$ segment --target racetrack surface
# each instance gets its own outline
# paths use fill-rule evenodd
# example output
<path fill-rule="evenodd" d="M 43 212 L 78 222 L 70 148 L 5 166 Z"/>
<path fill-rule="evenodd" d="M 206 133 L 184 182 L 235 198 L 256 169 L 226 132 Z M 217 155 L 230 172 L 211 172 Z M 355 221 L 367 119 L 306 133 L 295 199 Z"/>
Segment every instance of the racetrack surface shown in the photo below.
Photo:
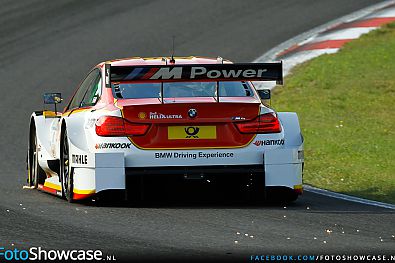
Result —
<path fill-rule="evenodd" d="M 102 207 L 91 204 L 70 204 L 61 199 L 41 192 L 21 189 L 26 181 L 26 153 L 29 117 L 32 111 L 42 109 L 42 93 L 46 91 L 60 91 L 67 99 L 91 67 L 100 62 L 108 59 L 133 56 L 161 56 L 170 54 L 172 34 L 176 36 L 176 55 L 220 56 L 239 62 L 251 61 L 272 47 L 292 37 L 321 24 L 377 2 L 370 0 L 333 0 L 323 1 L 309 0 L 287 1 L 94 1 L 10 1 L 0 1 L 0 86 L 3 96 L 0 106 L 2 117 L 0 142 L 1 146 L 0 197 L 0 247 L 11 248 L 13 243 L 16 248 L 39 246 L 49 249 L 96 248 L 121 258 L 158 259 L 237 259 L 248 260 L 250 255 L 273 254 L 308 254 L 351 253 L 390 254 L 395 246 L 395 214 L 390 210 L 343 201 L 306 192 L 296 203 L 286 207 L 275 205 L 252 206 L 244 203 L 219 201 L 215 196 L 208 202 L 195 202 L 200 198 L 178 197 L 174 188 L 176 198 L 154 202 L 140 208 L 112 204 Z"/>

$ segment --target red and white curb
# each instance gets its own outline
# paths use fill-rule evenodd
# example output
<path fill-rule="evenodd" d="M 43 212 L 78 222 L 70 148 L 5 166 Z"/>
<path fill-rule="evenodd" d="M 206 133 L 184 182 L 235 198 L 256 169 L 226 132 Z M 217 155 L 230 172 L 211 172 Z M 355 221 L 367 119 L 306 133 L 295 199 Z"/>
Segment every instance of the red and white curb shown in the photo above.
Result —
<path fill-rule="evenodd" d="M 257 58 L 254 62 L 283 61 L 284 75 L 287 75 L 293 67 L 299 64 L 323 54 L 329 54 L 337 52 L 343 45 L 387 23 L 395 21 L 395 0 L 391 1 L 386 1 L 353 13 L 344 17 L 335 20 L 297 36 L 283 43 Z M 267 88 L 271 89 L 275 86 L 275 82 L 254 82 L 255 86 L 259 89 Z"/>
<path fill-rule="evenodd" d="M 335 53 L 345 44 L 385 24 L 395 21 L 395 0 L 383 2 L 363 9 L 325 24 L 303 33 L 273 48 L 255 60 L 253 62 L 283 61 L 284 75 L 287 75 L 294 66 L 321 55 Z M 304 190 L 314 193 L 343 200 L 353 202 L 389 209 L 395 210 L 395 205 L 386 203 L 369 200 L 330 191 L 314 187 L 308 185 L 304 185 Z M 277 83 L 273 82 L 254 82 L 257 89 L 267 88 L 271 89 L 275 87 Z"/>

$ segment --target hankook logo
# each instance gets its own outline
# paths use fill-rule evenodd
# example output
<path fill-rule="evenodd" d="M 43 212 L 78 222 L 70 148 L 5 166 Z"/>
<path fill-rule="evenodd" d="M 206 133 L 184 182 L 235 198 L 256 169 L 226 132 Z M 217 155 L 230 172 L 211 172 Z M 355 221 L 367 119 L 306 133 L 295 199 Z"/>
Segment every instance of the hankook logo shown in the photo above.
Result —
<path fill-rule="evenodd" d="M 253 143 L 254 145 L 258 146 L 275 145 L 284 145 L 285 141 L 284 139 L 279 139 L 277 140 L 258 140 Z"/>
<path fill-rule="evenodd" d="M 130 149 L 131 147 L 131 143 L 97 143 L 95 146 L 96 149 Z"/>

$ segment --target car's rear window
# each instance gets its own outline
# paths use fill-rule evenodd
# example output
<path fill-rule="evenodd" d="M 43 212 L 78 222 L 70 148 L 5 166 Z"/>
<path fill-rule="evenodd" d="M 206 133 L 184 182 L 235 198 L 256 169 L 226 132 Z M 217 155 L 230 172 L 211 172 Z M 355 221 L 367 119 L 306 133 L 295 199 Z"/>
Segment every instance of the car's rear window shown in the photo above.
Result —
<path fill-rule="evenodd" d="M 216 88 L 217 82 L 170 82 L 166 83 L 163 83 L 163 98 L 189 97 L 217 97 Z M 113 92 L 115 98 L 124 99 L 155 98 L 161 98 L 161 83 L 119 83 L 112 85 Z M 246 82 L 234 81 L 236 82 L 219 82 L 219 97 L 246 97 L 253 96 L 252 87 Z"/>

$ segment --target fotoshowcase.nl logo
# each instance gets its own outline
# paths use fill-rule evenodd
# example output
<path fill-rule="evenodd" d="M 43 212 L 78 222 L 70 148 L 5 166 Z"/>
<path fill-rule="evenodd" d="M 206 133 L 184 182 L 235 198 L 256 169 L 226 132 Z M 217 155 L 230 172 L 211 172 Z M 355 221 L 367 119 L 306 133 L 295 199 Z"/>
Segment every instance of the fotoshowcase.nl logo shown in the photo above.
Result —
<path fill-rule="evenodd" d="M 395 255 L 357 255 L 359 254 L 351 255 L 338 255 L 252 255 L 248 258 L 250 262 L 266 262 L 271 261 L 280 262 L 303 261 L 314 261 L 323 262 L 327 261 L 332 262 L 346 261 L 347 262 L 354 261 L 358 262 L 373 261 L 371 262 L 380 261 L 388 261 L 395 262 Z"/>
<path fill-rule="evenodd" d="M 82 249 L 62 250 L 47 250 L 40 247 L 32 247 L 27 250 L 20 250 L 16 248 L 10 249 L 5 249 L 4 247 L 0 247 L 0 262 L 9 261 L 13 262 L 20 261 L 85 261 L 116 261 L 115 255 L 104 255 L 101 250 L 86 250 Z"/>

